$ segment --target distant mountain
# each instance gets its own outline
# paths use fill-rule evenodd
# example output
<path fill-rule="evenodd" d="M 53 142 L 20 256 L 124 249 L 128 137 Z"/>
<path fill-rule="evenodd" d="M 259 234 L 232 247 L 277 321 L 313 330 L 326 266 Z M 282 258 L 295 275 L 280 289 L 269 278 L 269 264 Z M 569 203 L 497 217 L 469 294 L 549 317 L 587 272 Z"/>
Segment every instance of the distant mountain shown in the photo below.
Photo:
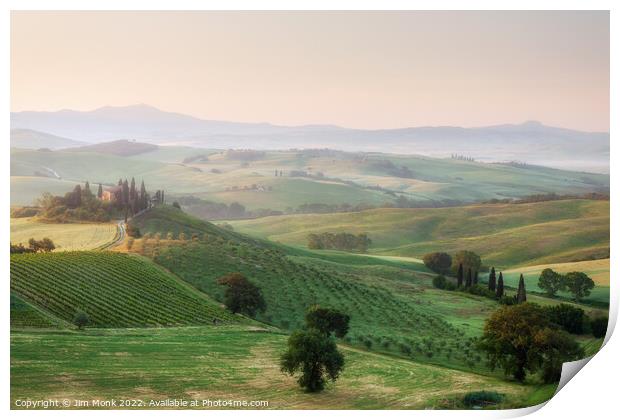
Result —
<path fill-rule="evenodd" d="M 152 144 L 134 141 L 135 140 L 118 140 L 116 141 L 99 143 L 91 145 L 82 146 L 77 148 L 73 148 L 67 149 L 67 151 L 88 152 L 110 154 L 120 156 L 130 156 L 157 150 L 158 146 Z"/>
<path fill-rule="evenodd" d="M 285 149 L 294 148 L 331 148 L 352 151 L 381 151 L 394 153 L 423 154 L 445 158 L 453 154 L 466 155 L 482 161 L 518 161 L 567 169 L 608 172 L 609 164 L 609 133 L 586 132 L 546 126 L 536 121 L 475 128 L 452 127 L 448 126 L 373 130 L 350 129 L 331 125 L 316 125 L 289 127 L 262 123 L 243 123 L 205 120 L 181 114 L 162 111 L 147 105 L 134 105 L 123 107 L 105 107 L 87 112 L 64 110 L 56 112 L 23 112 L 11 113 L 11 127 L 32 129 L 90 142 L 98 142 L 121 138 L 129 138 L 161 144 L 181 144 L 198 147 L 221 148 Z"/>
<path fill-rule="evenodd" d="M 27 149 L 38 149 L 47 148 L 53 150 L 71 147 L 76 147 L 87 144 L 86 143 L 46 133 L 28 129 L 12 129 L 10 133 L 10 141 L 11 147 Z"/>

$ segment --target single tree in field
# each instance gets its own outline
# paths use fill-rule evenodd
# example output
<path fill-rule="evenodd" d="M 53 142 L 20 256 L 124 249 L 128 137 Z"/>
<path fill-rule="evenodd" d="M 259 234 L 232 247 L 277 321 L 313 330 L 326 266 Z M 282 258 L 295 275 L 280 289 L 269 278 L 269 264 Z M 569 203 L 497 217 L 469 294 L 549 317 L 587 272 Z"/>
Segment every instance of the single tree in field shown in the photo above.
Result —
<path fill-rule="evenodd" d="M 488 281 L 488 289 L 492 291 L 495 291 L 496 289 L 496 276 L 495 269 L 496 268 L 492 267 L 490 273 Z"/>
<path fill-rule="evenodd" d="M 266 308 L 266 304 L 260 289 L 246 278 L 242 273 L 231 273 L 218 279 L 218 284 L 223 285 L 227 287 L 225 294 L 225 306 L 233 313 L 242 313 L 253 318 L 257 311 L 264 312 Z"/>
<path fill-rule="evenodd" d="M 472 272 L 471 268 L 468 268 L 466 280 L 466 287 L 469 288 L 472 286 L 473 279 Z"/>
<path fill-rule="evenodd" d="M 567 290 L 571 292 L 576 302 L 579 302 L 582 298 L 590 295 L 591 291 L 595 285 L 592 279 L 583 272 L 570 272 L 565 275 L 564 280 L 565 285 Z"/>
<path fill-rule="evenodd" d="M 521 305 L 503 306 L 491 315 L 485 323 L 483 335 L 478 343 L 478 347 L 487 353 L 488 361 L 491 368 L 502 367 L 506 375 L 510 375 L 520 382 L 524 381 L 528 371 L 533 374 L 542 369 L 543 379 L 547 382 L 553 382 L 557 380 L 561 371 L 562 363 L 578 359 L 583 356 L 583 350 L 568 333 L 553 327 L 543 309 L 537 305 L 529 303 L 525 303 Z"/>
<path fill-rule="evenodd" d="M 444 252 L 435 252 L 424 255 L 423 260 L 426 267 L 437 273 L 446 275 L 450 273 L 450 271 L 452 264 L 452 257 L 448 254 Z"/>
<path fill-rule="evenodd" d="M 316 329 L 326 334 L 334 333 L 337 338 L 342 338 L 348 333 L 350 317 L 347 315 L 337 310 L 329 308 L 325 308 L 318 305 L 314 305 L 308 309 L 305 317 L 306 327 Z"/>
<path fill-rule="evenodd" d="M 518 283 L 517 299 L 517 303 L 522 303 L 526 302 L 526 292 L 524 279 L 523 274 L 520 274 L 519 285 Z"/>
<path fill-rule="evenodd" d="M 457 274 L 457 286 L 458 288 L 462 287 L 463 283 L 463 265 L 461 264 L 459 264 Z"/>
<path fill-rule="evenodd" d="M 564 289 L 564 281 L 563 276 L 549 268 L 542 271 L 539 277 L 538 283 L 538 287 L 546 292 L 547 296 L 551 297 L 555 296 L 557 291 Z"/>
<path fill-rule="evenodd" d="M 500 271 L 497 283 L 496 294 L 496 296 L 498 299 L 503 297 L 504 293 L 504 288 L 503 275 Z"/>
<path fill-rule="evenodd" d="M 75 315 L 73 322 L 78 328 L 78 329 L 82 329 L 91 322 L 87 314 L 81 311 L 78 311 Z"/>
<path fill-rule="evenodd" d="M 97 196 L 100 199 L 102 199 L 103 195 L 103 190 L 101 182 L 98 187 Z"/>
<path fill-rule="evenodd" d="M 280 365 L 283 372 L 292 376 L 298 372 L 302 372 L 297 382 L 308 392 L 318 392 L 323 390 L 327 380 L 336 380 L 344 366 L 344 355 L 338 351 L 336 343 L 333 337 L 314 328 L 308 328 L 296 331 L 288 338 L 288 347 L 286 351 L 281 357 Z"/>

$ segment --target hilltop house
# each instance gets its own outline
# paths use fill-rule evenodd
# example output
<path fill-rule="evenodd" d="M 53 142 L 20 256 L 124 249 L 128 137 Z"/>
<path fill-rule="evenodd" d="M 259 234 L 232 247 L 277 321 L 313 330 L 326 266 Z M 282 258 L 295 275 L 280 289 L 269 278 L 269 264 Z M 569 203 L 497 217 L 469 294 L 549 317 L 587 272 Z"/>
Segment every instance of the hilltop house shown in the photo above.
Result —
<path fill-rule="evenodd" d="M 115 202 L 120 199 L 121 193 L 122 195 L 122 190 L 121 186 L 112 186 L 114 187 L 109 187 L 104 190 L 101 197 L 102 201 Z"/>

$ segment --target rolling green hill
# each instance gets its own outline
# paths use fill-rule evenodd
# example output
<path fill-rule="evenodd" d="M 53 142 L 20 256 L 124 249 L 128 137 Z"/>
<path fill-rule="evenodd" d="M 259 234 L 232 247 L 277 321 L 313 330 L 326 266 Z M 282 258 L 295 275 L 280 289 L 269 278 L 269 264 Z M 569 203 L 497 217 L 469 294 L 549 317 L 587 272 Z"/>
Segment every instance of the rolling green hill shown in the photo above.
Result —
<path fill-rule="evenodd" d="M 454 252 L 461 249 L 468 249 L 479 253 L 483 258 L 485 264 L 504 267 L 549 262 L 563 262 L 609 256 L 609 202 L 592 200 L 561 200 L 522 204 L 494 204 L 432 209 L 379 209 L 353 213 L 277 216 L 248 220 L 229 222 L 240 232 L 295 246 L 305 246 L 308 233 L 333 232 L 367 233 L 373 242 L 369 252 L 376 254 L 419 258 L 429 252 L 437 251 Z"/>
<path fill-rule="evenodd" d="M 17 296 L 70 323 L 78 311 L 84 311 L 90 318 L 90 325 L 96 327 L 147 327 L 210 324 L 215 319 L 225 322 L 240 321 L 206 296 L 183 283 L 170 274 L 143 258 L 110 252 L 75 251 L 44 254 L 11 254 L 11 291 Z"/>
<path fill-rule="evenodd" d="M 306 309 L 313 304 L 320 304 L 340 309 L 351 316 L 351 328 L 347 342 L 358 347 L 396 354 L 418 361 L 429 362 L 468 370 L 487 371 L 480 355 L 473 351 L 473 337 L 480 334 L 485 317 L 498 306 L 494 301 L 470 295 L 457 293 L 447 294 L 431 287 L 432 274 L 419 270 L 419 264 L 340 254 L 319 254 L 252 239 L 199 220 L 171 207 L 158 207 L 133 221 L 148 238 L 135 241 L 131 250 L 149 257 L 195 287 L 221 301 L 223 297 L 223 288 L 217 285 L 218 278 L 231 272 L 241 272 L 262 289 L 267 303 L 267 311 L 256 319 L 287 330 L 301 327 Z M 181 231 L 187 236 L 185 240 L 178 239 Z M 166 239 L 171 231 L 174 239 Z"/>
<path fill-rule="evenodd" d="M 12 205 L 28 205 L 50 186 L 37 184 L 39 180 L 47 180 L 52 177 L 73 182 L 83 182 L 115 184 L 121 178 L 133 176 L 146 182 L 147 188 L 162 189 L 173 195 L 191 195 L 208 200 L 227 203 L 238 202 L 250 209 L 263 209 L 284 210 L 311 203 L 382 206 L 386 203 L 392 203 L 400 196 L 419 203 L 456 202 L 468 203 L 483 200 L 517 197 L 540 193 L 575 194 L 594 192 L 609 192 L 609 176 L 605 175 L 566 171 L 541 167 L 506 164 L 490 164 L 427 157 L 373 153 L 349 153 L 333 151 L 270 151 L 258 153 L 253 159 L 243 159 L 227 152 L 181 147 L 161 147 L 131 156 L 116 156 L 105 153 L 66 151 L 11 150 L 11 177 L 21 177 L 21 188 L 32 191 L 31 195 L 19 194 L 12 196 Z M 185 161 L 195 155 L 206 155 L 207 159 Z M 275 170 L 282 171 L 282 176 L 275 176 Z"/>

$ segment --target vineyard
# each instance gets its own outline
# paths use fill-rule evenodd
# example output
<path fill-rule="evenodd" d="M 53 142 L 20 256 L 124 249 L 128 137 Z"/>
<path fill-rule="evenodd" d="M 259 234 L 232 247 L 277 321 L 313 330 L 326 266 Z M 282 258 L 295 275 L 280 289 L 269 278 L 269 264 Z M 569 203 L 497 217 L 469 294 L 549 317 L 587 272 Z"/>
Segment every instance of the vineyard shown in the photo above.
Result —
<path fill-rule="evenodd" d="M 59 325 L 43 313 L 13 294 L 10 295 L 10 322 L 11 328 L 51 328 L 58 327 Z"/>
<path fill-rule="evenodd" d="M 397 268 L 361 266 L 357 268 L 307 257 L 290 257 L 283 249 L 256 246 L 253 240 L 244 241 L 242 235 L 234 235 L 211 224 L 192 219 L 191 230 L 211 232 L 191 239 L 185 230 L 187 215 L 166 211 L 167 222 L 161 224 L 169 230 L 136 241 L 131 250 L 147 256 L 199 289 L 219 300 L 223 300 L 223 288 L 217 284 L 217 278 L 234 271 L 240 271 L 263 290 L 267 304 L 267 312 L 258 315 L 259 320 L 286 330 L 293 330 L 302 326 L 305 310 L 315 303 L 340 309 L 351 316 L 351 329 L 344 341 L 360 348 L 395 354 L 416 360 L 466 369 L 486 370 L 484 362 L 474 348 L 473 337 L 479 334 L 484 316 L 493 309 L 493 305 L 487 301 L 458 296 L 440 299 L 434 290 L 426 290 L 431 281 L 428 275 Z M 150 217 L 164 218 L 159 208 L 151 212 Z M 175 227 L 174 214 L 182 216 L 181 223 Z M 458 316 L 461 312 L 470 313 L 466 321 Z M 142 230 L 146 227 L 139 218 L 135 221 Z M 178 236 L 183 231 L 187 239 L 179 241 Z M 399 276 L 403 282 L 390 280 Z M 389 271 L 383 278 L 382 271 Z"/>
<path fill-rule="evenodd" d="M 22 298 L 64 320 L 71 322 L 78 311 L 84 311 L 90 318 L 90 327 L 151 327 L 210 324 L 215 319 L 221 322 L 235 322 L 241 320 L 230 314 L 202 294 L 181 282 L 160 268 L 140 257 L 108 252 L 75 251 L 44 254 L 11 254 L 11 291 Z"/>

